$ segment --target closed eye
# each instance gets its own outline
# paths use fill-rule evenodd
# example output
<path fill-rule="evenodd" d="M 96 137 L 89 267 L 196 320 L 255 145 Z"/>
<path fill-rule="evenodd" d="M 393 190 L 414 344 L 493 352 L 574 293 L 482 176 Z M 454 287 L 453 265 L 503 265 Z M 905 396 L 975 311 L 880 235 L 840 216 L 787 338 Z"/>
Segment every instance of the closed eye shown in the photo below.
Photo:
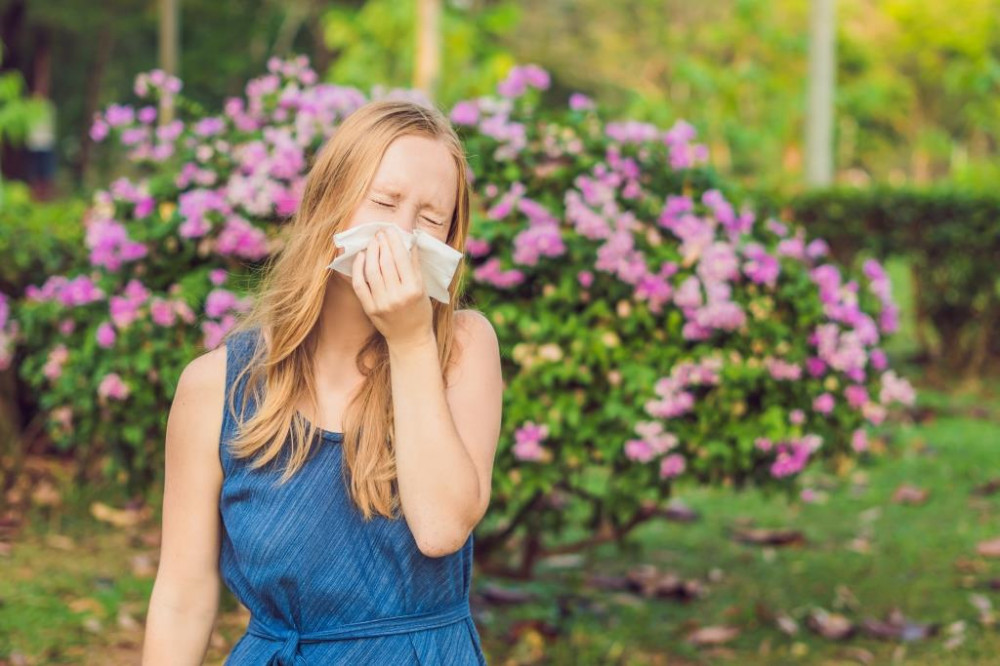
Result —
<path fill-rule="evenodd" d="M 378 200 L 372 199 L 371 201 L 377 205 L 388 208 L 393 208 L 395 204 L 386 203 Z M 443 226 L 444 223 L 425 216 L 423 219 L 429 222 L 438 226 Z"/>

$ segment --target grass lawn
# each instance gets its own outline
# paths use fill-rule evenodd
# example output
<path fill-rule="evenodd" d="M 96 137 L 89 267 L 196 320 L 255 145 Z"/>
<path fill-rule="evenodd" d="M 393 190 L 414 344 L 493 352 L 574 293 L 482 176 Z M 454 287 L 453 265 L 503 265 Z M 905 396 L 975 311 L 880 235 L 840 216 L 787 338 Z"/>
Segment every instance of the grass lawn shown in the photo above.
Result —
<path fill-rule="evenodd" d="M 1000 653 L 1000 635 L 990 623 L 988 606 L 1000 604 L 1000 593 L 983 585 L 1000 577 L 1000 560 L 978 556 L 976 544 L 1000 536 L 1000 495 L 975 496 L 971 489 L 1000 475 L 1000 409 L 995 397 L 959 398 L 923 390 L 920 403 L 935 407 L 934 416 L 920 424 L 897 424 L 888 431 L 889 450 L 871 464 L 835 474 L 813 472 L 806 478 L 818 497 L 812 502 L 702 488 L 679 491 L 678 497 L 701 515 L 692 523 L 656 522 L 634 531 L 623 553 L 606 544 L 582 559 L 545 563 L 536 582 L 516 585 L 476 575 L 474 592 L 489 584 L 535 591 L 538 599 L 522 605 L 475 607 L 490 664 L 805 664 L 904 663 L 917 664 L 997 664 Z M 35 506 L 12 548 L 0 560 L 0 664 L 138 664 L 145 611 L 155 572 L 159 515 L 121 529 L 90 515 L 91 501 L 121 506 L 122 500 L 93 490 L 77 494 L 64 489 L 59 508 Z M 806 626 L 805 616 L 816 607 L 841 614 L 850 620 L 881 619 L 894 607 L 915 624 L 938 624 L 937 633 L 917 641 L 879 640 L 860 635 L 841 641 L 824 638 Z M 632 593 L 598 590 L 580 584 L 584 573 L 618 574 L 643 564 L 701 583 L 705 594 L 695 600 L 645 599 Z M 206 664 L 220 664 L 247 624 L 246 613 L 226 591 Z M 729 530 L 745 522 L 761 528 L 795 528 L 804 534 L 804 543 L 783 546 L 750 545 L 732 539 Z M 736 628 L 739 634 L 721 644 L 696 646 L 684 640 L 692 630 L 713 624 Z M 891 496 L 902 483 L 930 491 L 923 504 L 896 503 Z M 778 613 L 788 616 L 787 632 L 774 620 Z"/>

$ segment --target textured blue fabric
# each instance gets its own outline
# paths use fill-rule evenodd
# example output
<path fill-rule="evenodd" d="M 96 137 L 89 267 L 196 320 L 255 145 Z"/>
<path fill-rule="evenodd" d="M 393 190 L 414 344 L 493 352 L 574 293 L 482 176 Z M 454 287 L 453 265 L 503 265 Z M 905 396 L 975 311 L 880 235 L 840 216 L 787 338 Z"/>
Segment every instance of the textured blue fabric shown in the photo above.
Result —
<path fill-rule="evenodd" d="M 239 333 L 227 339 L 227 401 L 221 434 L 220 455 L 224 476 L 220 498 L 222 529 L 220 571 L 225 584 L 252 613 L 249 625 L 224 662 L 228 666 L 258 665 L 285 666 L 360 664 L 479 666 L 487 664 L 469 607 L 473 546 L 472 534 L 459 551 L 439 559 L 421 554 L 404 518 L 392 520 L 380 515 L 365 523 L 342 480 L 342 434 L 322 430 L 304 467 L 282 486 L 274 486 L 286 458 L 281 456 L 263 469 L 249 470 L 249 460 L 235 460 L 227 446 L 236 433 L 236 420 L 228 408 L 228 391 L 260 339 L 257 330 Z M 246 379 L 244 375 L 235 397 L 238 415 Z M 256 404 L 249 396 L 245 415 L 251 415 Z"/>

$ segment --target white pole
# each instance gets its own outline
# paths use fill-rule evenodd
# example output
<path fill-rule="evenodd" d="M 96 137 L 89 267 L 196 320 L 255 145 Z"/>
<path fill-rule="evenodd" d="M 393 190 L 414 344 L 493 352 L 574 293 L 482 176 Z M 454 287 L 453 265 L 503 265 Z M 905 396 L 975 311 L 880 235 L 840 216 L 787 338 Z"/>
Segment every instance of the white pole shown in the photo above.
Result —
<path fill-rule="evenodd" d="M 179 48 L 179 17 L 178 0 L 159 0 L 159 56 L 160 68 L 170 75 L 179 76 L 178 52 Z M 173 103 L 172 96 L 168 99 L 161 98 L 159 113 L 160 124 L 169 123 L 173 118 Z"/>
<path fill-rule="evenodd" d="M 442 9 L 441 0 L 417 0 L 417 14 L 416 65 L 414 75 L 414 87 L 424 92 L 428 99 L 435 100 L 440 76 L 441 60 L 441 20 Z"/>
<path fill-rule="evenodd" d="M 833 107 L 835 80 L 835 0 L 812 0 L 810 23 L 808 96 L 806 126 L 806 181 L 809 186 L 828 186 L 833 179 Z"/>

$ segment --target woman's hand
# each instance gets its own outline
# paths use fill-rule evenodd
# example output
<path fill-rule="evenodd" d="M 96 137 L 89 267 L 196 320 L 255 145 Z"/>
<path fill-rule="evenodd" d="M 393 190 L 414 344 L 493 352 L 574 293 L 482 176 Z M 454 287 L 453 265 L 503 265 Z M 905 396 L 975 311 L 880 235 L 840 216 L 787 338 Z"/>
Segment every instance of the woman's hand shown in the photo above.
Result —
<path fill-rule="evenodd" d="M 394 230 L 378 232 L 366 248 L 356 255 L 352 269 L 352 284 L 366 314 L 390 344 L 422 343 L 433 336 L 432 307 L 424 283 L 420 265 L 417 243 L 408 252 L 400 236 Z"/>

